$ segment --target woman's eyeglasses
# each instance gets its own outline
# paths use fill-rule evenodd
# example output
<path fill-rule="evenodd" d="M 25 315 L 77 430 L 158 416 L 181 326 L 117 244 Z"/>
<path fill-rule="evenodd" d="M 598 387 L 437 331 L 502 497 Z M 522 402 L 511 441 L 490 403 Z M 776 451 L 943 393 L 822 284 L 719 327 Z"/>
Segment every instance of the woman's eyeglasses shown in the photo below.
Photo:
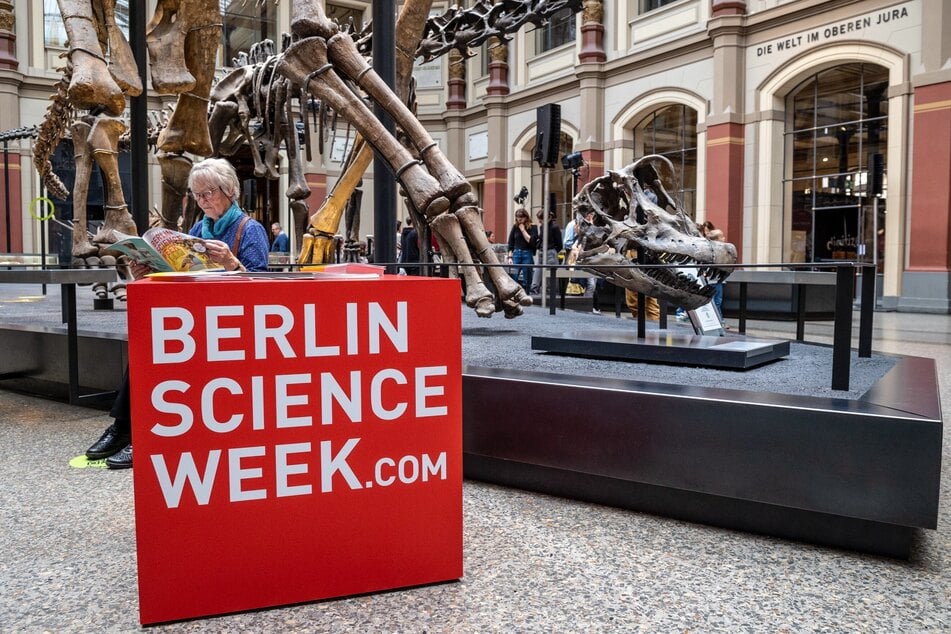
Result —
<path fill-rule="evenodd" d="M 202 192 L 190 192 L 189 195 L 195 200 L 200 202 L 210 200 L 220 189 L 220 187 L 218 187 Z"/>

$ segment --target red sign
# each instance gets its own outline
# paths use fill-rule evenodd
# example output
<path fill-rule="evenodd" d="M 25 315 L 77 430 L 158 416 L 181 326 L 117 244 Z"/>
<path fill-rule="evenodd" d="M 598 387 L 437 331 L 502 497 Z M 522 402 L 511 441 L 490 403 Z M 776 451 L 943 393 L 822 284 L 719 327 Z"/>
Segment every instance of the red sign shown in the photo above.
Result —
<path fill-rule="evenodd" d="M 140 619 L 145 624 L 280 605 L 455 579 L 462 577 L 461 349 L 460 290 L 457 280 L 387 276 L 379 279 L 275 280 L 218 277 L 200 281 L 145 280 L 128 286 L 128 312 L 135 457 L 134 473 Z"/>

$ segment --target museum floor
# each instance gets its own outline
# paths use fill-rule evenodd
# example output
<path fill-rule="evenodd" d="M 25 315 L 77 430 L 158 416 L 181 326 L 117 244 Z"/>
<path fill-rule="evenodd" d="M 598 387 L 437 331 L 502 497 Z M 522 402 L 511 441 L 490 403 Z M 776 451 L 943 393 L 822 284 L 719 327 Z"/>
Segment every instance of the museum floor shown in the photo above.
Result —
<path fill-rule="evenodd" d="M 160 631 L 414 632 L 809 631 L 941 632 L 951 630 L 951 514 L 949 510 L 950 441 L 945 436 L 940 511 L 937 531 L 922 531 L 909 561 L 893 560 L 683 522 L 469 481 L 464 484 L 465 540 L 465 577 L 456 582 L 159 626 Z M 0 441 L 7 454 L 0 464 L 0 632 L 134 631 L 138 629 L 136 568 L 131 472 L 71 468 L 67 463 L 96 438 L 108 421 L 103 412 L 3 390 L 0 383 Z M 876 312 L 873 348 L 877 351 L 936 358 L 944 412 L 951 412 L 951 316 Z M 794 324 L 754 321 L 749 335 L 793 337 Z M 809 341 L 831 341 L 832 322 L 808 322 L 805 332 Z M 0 310 L 27 289 L 0 286 Z"/>

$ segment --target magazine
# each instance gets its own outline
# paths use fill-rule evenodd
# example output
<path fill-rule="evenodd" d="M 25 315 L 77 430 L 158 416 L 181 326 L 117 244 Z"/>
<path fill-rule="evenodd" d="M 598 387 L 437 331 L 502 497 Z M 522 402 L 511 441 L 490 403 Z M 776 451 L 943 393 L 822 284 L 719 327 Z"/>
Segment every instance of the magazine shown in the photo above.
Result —
<path fill-rule="evenodd" d="M 203 239 L 164 228 L 153 228 L 146 231 L 141 237 L 129 235 L 114 231 L 118 241 L 109 247 L 114 252 L 127 256 L 130 260 L 147 266 L 157 272 L 188 272 L 206 270 L 223 270 L 223 266 L 212 261 L 207 254 Z"/>

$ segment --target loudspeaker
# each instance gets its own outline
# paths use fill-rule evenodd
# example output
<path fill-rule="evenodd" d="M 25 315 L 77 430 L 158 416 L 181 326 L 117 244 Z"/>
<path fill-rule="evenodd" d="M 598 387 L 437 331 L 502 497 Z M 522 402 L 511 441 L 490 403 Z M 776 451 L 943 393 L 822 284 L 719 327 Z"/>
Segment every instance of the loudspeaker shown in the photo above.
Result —
<path fill-rule="evenodd" d="M 867 196 L 879 196 L 883 191 L 884 181 L 884 156 L 880 153 L 869 153 L 869 175 L 867 185 Z"/>
<path fill-rule="evenodd" d="M 536 124 L 537 128 L 533 158 L 541 167 L 555 167 L 558 159 L 560 136 L 560 122 L 561 118 L 560 105 L 556 104 L 548 104 L 537 108 L 536 117 Z"/>

